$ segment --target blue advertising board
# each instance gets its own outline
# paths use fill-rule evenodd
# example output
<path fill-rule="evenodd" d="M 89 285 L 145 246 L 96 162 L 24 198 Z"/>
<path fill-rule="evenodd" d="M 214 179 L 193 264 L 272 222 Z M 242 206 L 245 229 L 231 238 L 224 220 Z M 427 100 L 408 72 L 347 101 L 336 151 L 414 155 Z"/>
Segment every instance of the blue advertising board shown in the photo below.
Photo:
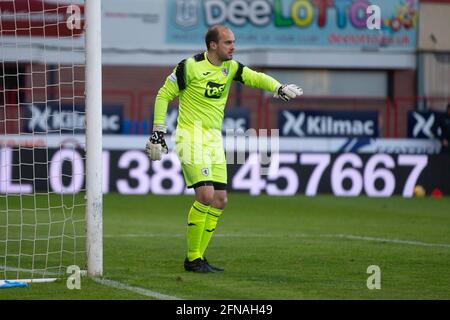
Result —
<path fill-rule="evenodd" d="M 311 137 L 379 137 L 378 118 L 378 111 L 326 111 L 304 110 L 279 110 L 279 122 L 280 136 Z"/>
<path fill-rule="evenodd" d="M 226 130 L 242 130 L 244 131 L 250 128 L 250 109 L 243 107 L 235 107 L 233 108 L 225 108 L 224 112 L 224 116 L 222 128 L 222 133 L 226 134 Z M 174 132 L 176 128 L 178 115 L 178 109 L 179 108 L 175 107 L 168 108 L 166 119 L 167 133 L 170 134 Z M 153 116 L 152 118 L 149 123 L 153 123 Z"/>
<path fill-rule="evenodd" d="M 441 137 L 441 129 L 438 125 L 445 116 L 445 113 L 441 112 L 422 112 L 412 111 L 408 113 L 408 138 L 426 138 L 433 139 Z"/>
<path fill-rule="evenodd" d="M 65 105 L 51 104 L 36 103 L 22 106 L 21 105 L 22 131 L 28 133 L 37 132 L 59 133 L 63 134 L 80 133 L 85 133 L 85 105 Z M 123 125 L 123 106 L 119 105 L 104 105 L 102 109 L 102 117 L 103 133 L 112 134 L 118 134 L 122 133 Z"/>

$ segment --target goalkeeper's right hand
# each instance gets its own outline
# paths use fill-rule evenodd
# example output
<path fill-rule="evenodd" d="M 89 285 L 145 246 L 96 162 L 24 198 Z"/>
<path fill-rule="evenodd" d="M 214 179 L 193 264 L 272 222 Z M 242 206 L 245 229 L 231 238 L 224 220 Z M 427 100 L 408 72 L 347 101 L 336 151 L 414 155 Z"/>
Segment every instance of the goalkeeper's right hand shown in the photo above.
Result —
<path fill-rule="evenodd" d="M 151 160 L 161 160 L 162 153 L 168 154 L 168 149 L 167 145 L 165 141 L 164 135 L 166 132 L 166 127 L 163 125 L 154 125 L 152 134 L 146 144 L 145 151 Z"/>

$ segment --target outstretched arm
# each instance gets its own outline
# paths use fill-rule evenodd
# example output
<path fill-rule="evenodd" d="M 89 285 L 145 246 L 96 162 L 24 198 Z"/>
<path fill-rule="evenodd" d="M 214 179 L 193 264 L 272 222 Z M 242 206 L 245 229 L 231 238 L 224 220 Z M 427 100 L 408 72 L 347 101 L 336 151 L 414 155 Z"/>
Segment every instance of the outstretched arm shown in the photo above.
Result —
<path fill-rule="evenodd" d="M 285 101 L 289 101 L 290 99 L 294 98 L 303 94 L 303 90 L 299 86 L 291 84 L 285 85 L 280 84 L 277 80 L 270 76 L 264 73 L 255 71 L 246 66 L 241 65 L 243 64 L 238 63 L 238 68 L 234 80 L 239 81 L 244 84 L 254 88 L 258 88 L 273 93 L 275 98 L 280 98 Z"/>

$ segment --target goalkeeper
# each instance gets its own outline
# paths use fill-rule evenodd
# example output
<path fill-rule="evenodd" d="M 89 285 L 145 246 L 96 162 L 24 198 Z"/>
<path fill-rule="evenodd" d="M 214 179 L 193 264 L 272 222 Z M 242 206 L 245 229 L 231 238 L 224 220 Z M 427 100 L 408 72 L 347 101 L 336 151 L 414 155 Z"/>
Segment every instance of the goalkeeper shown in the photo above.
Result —
<path fill-rule="evenodd" d="M 166 131 L 165 120 L 169 102 L 179 95 L 179 112 L 175 140 L 175 150 L 180 160 L 183 174 L 187 187 L 195 189 L 195 200 L 188 213 L 187 220 L 187 253 L 184 263 L 185 270 L 196 272 L 220 272 L 224 269 L 211 265 L 205 258 L 205 253 L 218 221 L 227 203 L 227 172 L 225 155 L 222 139 L 221 128 L 228 94 L 233 81 L 238 81 L 248 86 L 265 90 L 286 101 L 301 95 L 303 90 L 295 85 L 282 85 L 276 80 L 265 74 L 256 72 L 232 59 L 235 46 L 235 40 L 233 32 L 225 26 L 217 25 L 210 28 L 205 35 L 207 51 L 181 61 L 167 78 L 164 85 L 160 88 L 155 101 L 153 132 L 146 146 L 146 152 L 151 160 L 160 160 L 163 153 L 169 152 L 164 137 Z"/>

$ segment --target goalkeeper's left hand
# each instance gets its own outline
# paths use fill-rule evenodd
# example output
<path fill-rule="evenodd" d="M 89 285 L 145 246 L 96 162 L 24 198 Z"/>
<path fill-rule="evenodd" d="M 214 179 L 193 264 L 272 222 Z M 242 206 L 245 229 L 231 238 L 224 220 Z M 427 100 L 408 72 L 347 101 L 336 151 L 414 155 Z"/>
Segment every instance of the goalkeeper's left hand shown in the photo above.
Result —
<path fill-rule="evenodd" d="M 161 160 L 162 153 L 168 154 L 168 148 L 164 136 L 166 130 L 165 126 L 161 125 L 155 125 L 153 129 L 153 133 L 147 142 L 146 145 L 145 151 L 151 160 Z"/>
<path fill-rule="evenodd" d="M 287 84 L 289 85 L 283 84 L 285 85 L 280 85 L 275 92 L 274 95 L 275 98 L 279 98 L 285 101 L 290 101 L 288 100 L 298 97 L 296 96 L 301 96 L 303 93 L 303 89 L 296 85 L 292 84 Z"/>

